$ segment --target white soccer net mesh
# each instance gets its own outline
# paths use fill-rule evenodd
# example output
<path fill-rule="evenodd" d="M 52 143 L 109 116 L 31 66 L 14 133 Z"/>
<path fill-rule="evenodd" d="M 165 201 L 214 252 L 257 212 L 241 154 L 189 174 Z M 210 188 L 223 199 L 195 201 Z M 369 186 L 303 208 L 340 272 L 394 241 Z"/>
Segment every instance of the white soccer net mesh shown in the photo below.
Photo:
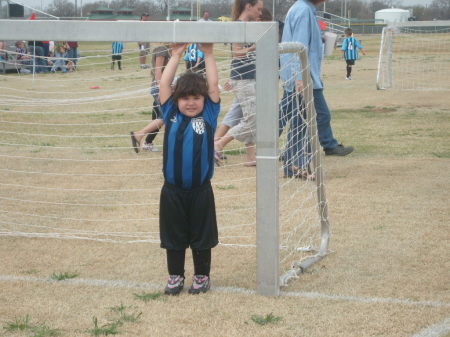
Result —
<path fill-rule="evenodd" d="M 136 156 L 131 145 L 129 132 L 139 130 L 150 121 L 153 99 L 149 93 L 151 69 L 141 70 L 138 65 L 138 54 L 135 43 L 126 43 L 122 59 L 122 70 L 111 71 L 110 43 L 81 43 L 79 50 L 81 55 L 74 73 L 32 74 L 9 73 L 0 77 L 1 100 L 0 105 L 0 191 L 0 236 L 18 238 L 42 238 L 58 240 L 85 240 L 115 244 L 151 244 L 153 249 L 159 249 L 159 193 L 163 182 L 162 169 L 162 151 L 150 152 L 143 150 Z M 312 179 L 314 167 L 312 161 L 311 142 L 307 139 L 310 131 L 305 108 L 313 102 L 302 102 L 303 108 L 296 118 L 300 122 L 297 128 L 291 127 L 291 120 L 284 120 L 286 125 L 279 142 L 281 159 L 289 152 L 294 152 L 294 159 L 286 161 L 290 168 L 300 159 L 307 174 L 287 175 L 282 159 L 279 166 L 280 270 L 282 274 L 291 269 L 293 264 L 317 253 L 321 240 L 321 233 L 316 182 Z M 219 228 L 220 244 L 225 250 L 216 254 L 227 255 L 227 249 L 241 250 L 240 256 L 253 256 L 248 260 L 254 264 L 254 249 L 256 245 L 256 168 L 242 165 L 246 162 L 245 145 L 234 140 L 225 149 L 224 165 L 217 168 L 213 179 Z M 221 86 L 229 78 L 231 55 L 229 45 L 215 44 Z M 233 92 L 223 90 L 221 97 L 222 106 L 219 123 L 233 102 Z M 164 127 L 154 141 L 156 149 L 162 149 Z M 287 137 L 289 131 L 297 141 L 288 144 Z M 285 98 L 289 104 L 298 99 L 297 95 Z M 283 92 L 280 82 L 280 99 Z M 152 57 L 151 50 L 146 62 Z M 159 259 L 154 263 L 165 263 Z M 293 147 L 303 148 L 302 152 Z"/>
<path fill-rule="evenodd" d="M 404 90 L 450 90 L 450 81 L 448 80 L 450 76 L 449 56 L 450 50 L 450 27 L 431 27 L 409 26 L 407 27 L 398 27 L 386 29 L 381 42 L 381 50 L 379 64 L 377 85 L 379 89 L 386 89 L 390 88 Z"/>

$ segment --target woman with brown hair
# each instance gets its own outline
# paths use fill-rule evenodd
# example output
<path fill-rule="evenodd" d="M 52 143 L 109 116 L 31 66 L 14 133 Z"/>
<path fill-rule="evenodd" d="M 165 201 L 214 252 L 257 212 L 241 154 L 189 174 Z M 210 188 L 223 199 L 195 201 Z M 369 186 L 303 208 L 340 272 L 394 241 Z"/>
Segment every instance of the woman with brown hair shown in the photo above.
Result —
<path fill-rule="evenodd" d="M 219 139 L 215 142 L 216 158 L 216 163 L 221 164 L 221 153 L 226 145 L 234 139 L 236 139 L 244 143 L 247 148 L 247 161 L 245 165 L 249 166 L 253 166 L 257 163 L 255 157 L 256 151 L 255 147 L 256 133 L 256 75 L 255 56 L 256 44 L 250 44 L 232 43 L 232 56 L 230 82 L 233 91 L 243 111 L 243 117 L 240 122 L 229 130 L 226 135 Z M 241 21 L 245 22 L 252 21 L 256 21 L 260 18 L 263 7 L 263 0 L 235 0 L 232 9 L 232 16 L 234 21 Z"/>

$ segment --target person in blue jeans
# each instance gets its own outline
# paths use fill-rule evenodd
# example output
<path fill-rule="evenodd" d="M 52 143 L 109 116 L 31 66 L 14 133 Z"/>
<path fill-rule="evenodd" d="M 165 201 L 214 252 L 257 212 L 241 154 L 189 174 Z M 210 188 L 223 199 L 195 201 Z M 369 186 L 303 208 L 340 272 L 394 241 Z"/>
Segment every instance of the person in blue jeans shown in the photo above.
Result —
<path fill-rule="evenodd" d="M 316 18 L 316 7 L 322 4 L 325 0 L 297 0 L 290 8 L 286 17 L 283 32 L 282 42 L 298 42 L 307 47 L 311 78 L 313 83 L 313 92 L 319 140 L 322 147 L 327 155 L 345 156 L 353 152 L 353 147 L 340 145 L 334 137 L 331 125 L 331 113 L 326 102 L 323 92 L 324 87 L 320 77 L 321 73 L 322 51 L 322 40 L 321 31 Z M 299 59 L 290 54 L 282 54 L 280 58 L 281 69 L 280 76 L 284 83 L 284 92 L 280 107 L 280 134 L 289 121 L 291 130 L 288 134 L 287 150 L 284 154 L 283 159 L 285 166 L 285 176 L 304 178 L 308 175 L 308 168 L 311 155 L 305 140 L 306 129 L 303 119 L 303 112 L 298 113 L 299 102 L 296 98 L 300 96 L 303 91 L 303 82 L 301 78 L 301 67 Z"/>

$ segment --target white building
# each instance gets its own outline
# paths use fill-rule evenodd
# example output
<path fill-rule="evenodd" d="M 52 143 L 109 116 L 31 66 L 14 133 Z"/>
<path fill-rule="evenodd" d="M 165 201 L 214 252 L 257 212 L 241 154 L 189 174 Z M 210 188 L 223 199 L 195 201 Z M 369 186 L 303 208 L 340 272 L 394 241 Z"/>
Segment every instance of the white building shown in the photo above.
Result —
<path fill-rule="evenodd" d="M 407 22 L 409 17 L 411 16 L 409 10 L 394 8 L 388 8 L 390 9 L 385 9 L 379 10 L 375 12 L 375 22 L 378 23 L 390 23 Z"/>

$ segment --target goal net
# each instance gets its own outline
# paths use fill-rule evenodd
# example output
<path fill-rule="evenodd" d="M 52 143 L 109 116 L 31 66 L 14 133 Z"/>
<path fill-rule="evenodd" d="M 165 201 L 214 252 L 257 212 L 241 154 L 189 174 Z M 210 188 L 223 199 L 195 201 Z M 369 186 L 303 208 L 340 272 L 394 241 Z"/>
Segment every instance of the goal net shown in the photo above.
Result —
<path fill-rule="evenodd" d="M 85 242 L 97 251 L 106 251 L 114 257 L 114 247 L 126 245 L 133 247 L 149 246 L 152 269 L 146 277 L 155 283 L 164 282 L 158 270 L 164 272 L 165 260 L 159 256 L 159 193 L 163 183 L 162 158 L 163 127 L 155 139 L 153 151 L 133 152 L 129 132 L 138 130 L 150 122 L 153 99 L 150 93 L 150 74 L 153 69 L 140 69 L 137 42 L 127 42 L 122 56 L 122 70 L 111 70 L 111 42 L 79 42 L 80 57 L 73 73 L 9 73 L 0 77 L 1 102 L 0 107 L 0 187 L 0 240 L 9 245 L 15 240 L 46 240 L 46 248 L 55 252 L 63 246 L 53 242 Z M 283 121 L 285 127 L 279 130 L 277 102 L 269 117 L 275 122 L 267 127 L 276 136 L 272 155 L 260 152 L 261 140 L 257 141 L 257 167 L 247 166 L 246 147 L 235 140 L 225 148 L 223 165 L 216 168 L 212 183 L 215 192 L 220 243 L 213 256 L 213 270 L 225 269 L 220 275 L 236 275 L 222 281 L 218 275 L 214 285 L 227 287 L 252 288 L 252 283 L 269 283 L 261 274 L 274 274 L 275 286 L 285 285 L 328 252 L 328 221 L 322 169 L 315 125 L 315 114 L 305 52 L 295 45 L 282 47 L 281 52 L 290 52 L 295 63 L 301 55 L 306 84 L 300 108 L 294 111 L 299 123 L 294 126 L 290 118 Z M 224 88 L 230 73 L 231 53 L 229 44 L 216 43 L 214 49 L 219 71 L 220 85 Z M 293 165 L 293 161 L 283 160 L 287 152 L 294 152 L 305 163 L 306 175 L 286 175 L 286 169 Z M 219 125 L 235 100 L 233 92 L 222 89 Z M 259 219 L 268 211 L 278 216 L 266 229 L 260 229 Z M 282 96 L 282 84 L 276 75 L 270 80 L 276 83 L 275 92 Z M 154 49 L 160 42 L 152 42 L 147 57 L 147 64 L 152 58 Z M 274 163 L 275 170 L 257 171 L 265 168 L 265 160 Z M 260 256 L 275 246 L 277 251 L 268 257 Z M 277 188 L 267 193 L 265 189 L 275 183 Z M 296 95 L 285 99 L 291 102 L 300 98 Z M 269 82 L 256 84 L 270 88 Z M 258 267 L 262 270 L 259 276 L 254 272 Z M 257 119 L 265 113 L 259 109 Z M 85 249 L 86 259 L 91 249 Z M 265 270 L 271 263 L 275 268 Z M 274 254 L 277 261 L 270 262 Z"/>
<path fill-rule="evenodd" d="M 450 90 L 450 83 L 449 79 L 450 73 L 449 55 L 450 51 L 450 25 L 446 22 L 437 22 L 426 23 L 420 22 L 383 28 L 377 74 L 377 89 L 418 90 Z"/>

